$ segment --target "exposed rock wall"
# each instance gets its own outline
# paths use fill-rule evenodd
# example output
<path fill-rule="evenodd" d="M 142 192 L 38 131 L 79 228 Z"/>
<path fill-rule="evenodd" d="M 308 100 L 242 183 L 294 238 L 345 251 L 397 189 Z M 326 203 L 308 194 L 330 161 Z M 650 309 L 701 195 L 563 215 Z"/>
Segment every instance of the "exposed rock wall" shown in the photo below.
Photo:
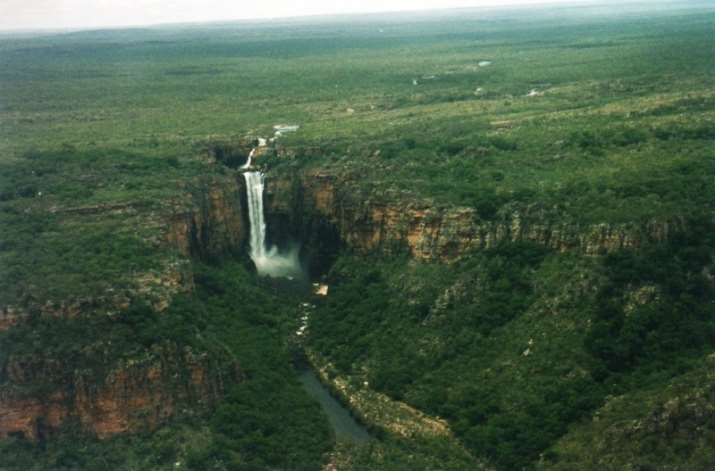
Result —
<path fill-rule="evenodd" d="M 225 383 L 239 379 L 241 374 L 236 364 L 221 368 L 211 364 L 207 355 L 195 355 L 190 352 L 163 351 L 160 357 L 148 361 L 119 366 L 102 379 L 86 377 L 78 373 L 61 387 L 47 391 L 26 393 L 47 371 L 51 380 L 52 360 L 41 366 L 35 363 L 9 362 L 2 372 L 3 385 L 0 389 L 0 438 L 12 435 L 20 436 L 35 440 L 42 440 L 68 423 L 78 424 L 85 430 L 103 438 L 122 433 L 155 429 L 183 408 L 202 410 L 214 404 L 222 395 Z"/>
<path fill-rule="evenodd" d="M 169 243 L 178 249 L 181 254 L 187 257 L 205 258 L 216 257 L 229 253 L 238 253 L 244 245 L 249 231 L 247 214 L 244 206 L 245 196 L 245 184 L 241 175 L 237 175 L 228 178 L 207 180 L 198 183 L 189 191 L 189 200 L 177 203 L 169 222 L 166 238 Z"/>
<path fill-rule="evenodd" d="M 323 218 L 333 224 L 345 245 L 359 252 L 390 252 L 406 250 L 415 258 L 426 261 L 449 261 L 472 249 L 491 248 L 504 241 L 528 241 L 544 245 L 559 251 L 577 251 L 591 256 L 626 248 L 637 248 L 647 241 L 662 242 L 682 226 L 678 221 L 652 221 L 646 224 L 598 224 L 586 226 L 566 221 L 552 222 L 542 214 L 525 214 L 523 210 L 503 208 L 498 216 L 489 220 L 481 219 L 475 209 L 458 207 L 438 208 L 430 204 L 403 200 L 396 196 L 369 197 L 361 198 L 352 189 L 353 185 L 328 174 L 313 173 L 291 178 L 268 178 L 268 211 L 276 220 L 276 215 L 290 215 L 298 207 L 315 218 Z M 301 226 L 297 231 L 305 231 L 305 215 Z"/>

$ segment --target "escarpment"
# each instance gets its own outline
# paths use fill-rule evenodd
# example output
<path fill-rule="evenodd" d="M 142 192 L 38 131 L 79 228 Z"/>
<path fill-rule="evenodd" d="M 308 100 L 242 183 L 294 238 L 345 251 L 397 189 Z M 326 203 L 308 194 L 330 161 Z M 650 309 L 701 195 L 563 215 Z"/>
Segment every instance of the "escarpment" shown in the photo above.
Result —
<path fill-rule="evenodd" d="M 242 248 L 247 234 L 242 180 L 232 174 L 199 179 L 186 185 L 186 191 L 171 202 L 164 202 L 132 216 L 132 223 L 141 224 L 143 234 L 154 234 L 146 244 L 154 250 L 155 268 L 123 274 L 124 283 L 102 292 L 60 299 L 32 299 L 21 305 L 0 305 L 0 331 L 9 334 L 4 354 L 0 360 L 0 437 L 15 436 L 38 441 L 73 425 L 102 439 L 114 435 L 155 429 L 173 417 L 188 411 L 198 413 L 209 408 L 222 398 L 226 387 L 242 378 L 236 359 L 229 360 L 207 347 L 188 349 L 179 342 L 168 345 L 154 343 L 127 351 L 120 345 L 123 339 L 114 329 L 121 328 L 123 314 L 135 300 L 142 302 L 160 316 L 172 316 L 169 308 L 175 296 L 194 290 L 191 259 L 210 260 L 228 254 L 237 254 Z M 95 338 L 67 339 L 64 349 L 51 350 L 49 346 L 23 348 L 24 338 L 36 323 L 89 323 L 99 319 Z M 97 217 L 104 213 L 73 212 L 74 223 L 81 224 L 84 218 Z M 11 350 L 27 350 L 35 353 L 12 355 Z M 45 344 L 49 340 L 36 333 Z M 13 335 L 16 329 L 25 334 Z M 79 346 L 75 340 L 87 343 Z"/>
<path fill-rule="evenodd" d="M 120 363 L 103 377 L 96 377 L 77 370 L 66 376 L 56 373 L 62 369 L 59 359 L 44 359 L 38 360 L 13 358 L 7 362 L 0 373 L 0 437 L 14 436 L 37 440 L 44 439 L 68 425 L 75 424 L 100 438 L 106 438 L 119 433 L 153 430 L 178 413 L 189 410 L 197 412 L 209 407 L 219 400 L 227 384 L 240 379 L 241 373 L 236 364 L 217 365 L 209 355 L 175 348 L 155 348 L 145 360 Z"/>
<path fill-rule="evenodd" d="M 473 207 L 441 206 L 431 201 L 408 198 L 398 192 L 365 190 L 365 184 L 354 177 L 346 177 L 320 170 L 290 173 L 279 168 L 267 173 L 265 205 L 269 242 L 280 246 L 299 241 L 314 273 L 324 271 L 333 256 L 343 248 L 362 253 L 406 253 L 418 260 L 450 262 L 470 250 L 489 249 L 505 242 L 533 242 L 561 252 L 576 252 L 586 255 L 597 255 L 624 249 L 636 249 L 648 243 L 661 243 L 685 229 L 685 222 L 677 219 L 655 219 L 643 222 L 583 224 L 565 215 L 513 203 L 504 205 L 496 214 L 485 216 Z M 203 258 L 244 248 L 248 228 L 244 180 L 239 177 L 232 188 L 223 181 L 206 182 L 193 197 L 192 210 L 174 215 L 168 238 L 184 255 Z"/>
<path fill-rule="evenodd" d="M 278 170 L 268 173 L 265 207 L 270 243 L 301 242 L 311 273 L 325 273 L 333 258 L 343 249 L 364 253 L 408 253 L 417 260 L 451 262 L 469 250 L 491 248 L 503 242 L 532 241 L 559 251 L 575 251 L 591 255 L 663 241 L 682 228 L 679 221 L 654 221 L 641 225 L 632 224 L 583 226 L 514 207 L 504 208 L 494 217 L 484 218 L 472 207 L 438 207 L 431 203 L 405 199 L 398 193 L 372 193 L 359 189 L 359 182 L 318 171 L 287 175 Z M 120 433 L 154 429 L 184 409 L 208 407 L 220 400 L 226 385 L 242 379 L 236 363 L 217 365 L 213 353 L 190 353 L 175 349 L 170 353 L 151 354 L 145 359 L 117 363 L 109 372 L 98 376 L 86 376 L 80 363 L 69 373 L 53 377 L 53 364 L 60 358 L 31 359 L 5 358 L 0 367 L 0 436 L 17 435 L 40 440 L 70 424 L 80 424 L 82 429 L 103 438 Z M 156 312 L 172 315 L 166 312 L 176 294 L 193 291 L 194 283 L 190 260 L 209 261 L 244 252 L 249 232 L 245 183 L 240 173 L 229 170 L 189 182 L 180 196 L 160 206 L 162 210 L 137 214 L 156 235 L 152 243 L 162 261 L 156 269 L 128 274 L 128 288 L 91 297 L 60 300 L 37 300 L 35 304 L 21 307 L 7 306 L 0 307 L 0 332 L 14 329 L 32 314 L 46 319 L 81 319 L 88 314 L 109 317 L 126 309 L 134 298 L 144 299 Z M 78 211 L 73 217 L 87 217 Z"/>
<path fill-rule="evenodd" d="M 166 237 L 169 244 L 175 248 L 184 256 L 204 259 L 221 256 L 230 253 L 238 253 L 243 247 L 248 233 L 247 218 L 245 210 L 245 185 L 241 177 L 232 176 L 218 179 L 203 180 L 194 184 L 188 189 L 185 201 L 176 202 L 169 222 Z"/>
<path fill-rule="evenodd" d="M 350 249 L 361 253 L 406 251 L 414 258 L 425 261 L 451 261 L 470 250 L 491 248 L 503 242 L 533 242 L 561 252 L 574 251 L 587 255 L 596 255 L 623 249 L 635 249 L 649 242 L 663 242 L 683 228 L 683 222 L 676 220 L 654 220 L 646 223 L 602 224 L 585 225 L 517 207 L 503 207 L 495 217 L 482 218 L 476 209 L 465 207 L 438 207 L 428 202 L 408 201 L 398 195 L 365 196 L 355 189 L 356 182 L 346 181 L 328 173 L 312 172 L 297 177 L 273 178 L 268 181 L 268 211 L 276 227 L 283 231 L 294 231 L 297 238 L 310 239 L 311 233 L 316 227 L 325 233 L 325 224 L 333 228 L 342 243 Z"/>

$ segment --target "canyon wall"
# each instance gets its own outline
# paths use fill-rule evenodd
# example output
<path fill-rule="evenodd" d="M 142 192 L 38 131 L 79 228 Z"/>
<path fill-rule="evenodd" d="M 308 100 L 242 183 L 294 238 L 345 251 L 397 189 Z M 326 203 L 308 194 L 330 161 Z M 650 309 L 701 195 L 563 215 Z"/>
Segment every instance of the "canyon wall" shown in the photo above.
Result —
<path fill-rule="evenodd" d="M 491 248 L 503 242 L 534 242 L 559 251 L 575 251 L 588 255 L 596 255 L 626 248 L 636 248 L 647 242 L 662 242 L 683 227 L 680 221 L 653 221 L 643 224 L 600 224 L 586 225 L 569 222 L 557 217 L 548 217 L 541 213 L 530 214 L 522 209 L 504 207 L 494 218 L 482 219 L 475 209 L 462 207 L 443 208 L 390 194 L 378 196 L 366 195 L 355 189 L 355 184 L 329 174 L 314 172 L 292 177 L 272 177 L 268 179 L 267 211 L 271 220 L 289 227 L 300 237 L 310 238 L 310 227 L 315 225 L 314 219 L 323 219 L 334 227 L 344 245 L 360 253 L 408 251 L 412 257 L 425 261 L 452 261 L 469 250 Z M 296 220 L 295 211 L 302 211 L 302 216 Z"/>
<path fill-rule="evenodd" d="M 175 348 L 155 349 L 150 359 L 119 365 L 102 378 L 91 377 L 78 371 L 68 378 L 55 378 L 59 360 L 44 360 L 34 361 L 10 359 L 0 372 L 0 437 L 12 436 L 41 441 L 65 426 L 72 424 L 103 439 L 119 433 L 153 430 L 181 411 L 198 412 L 212 406 L 222 395 L 226 384 L 240 379 L 241 373 L 236 364 L 218 365 L 206 354 L 197 354 L 190 351 L 179 351 Z"/>
<path fill-rule="evenodd" d="M 73 364 L 70 358 L 21 358 L 5 355 L 0 364 L 0 438 L 11 435 L 40 440 L 72 424 L 101 438 L 120 433 L 154 429 L 181 411 L 200 411 L 214 404 L 223 394 L 224 386 L 241 379 L 236 363 L 218 365 L 215 355 L 154 346 L 132 355 L 136 360 L 120 362 L 108 373 L 87 375 L 94 368 L 83 363 Z M 245 186 L 241 175 L 230 174 L 202 178 L 187 184 L 182 196 L 165 204 L 162 211 L 146 210 L 135 214 L 136 220 L 156 238 L 151 241 L 157 248 L 157 268 L 149 271 L 125 274 L 127 289 L 98 293 L 94 296 L 59 300 L 39 300 L 28 306 L 0 306 L 0 332 L 8 331 L 25 322 L 32 313 L 45 319 L 80 319 L 96 316 L 114 316 L 129 307 L 132 299 L 145 300 L 156 312 L 165 313 L 175 295 L 194 290 L 190 259 L 210 260 L 242 251 L 249 231 L 245 207 Z M 92 211 L 73 212 L 75 218 L 101 215 L 106 208 L 97 208 Z M 97 343 L 102 344 L 103 332 L 97 332 Z"/>
<path fill-rule="evenodd" d="M 585 226 L 517 208 L 502 208 L 495 217 L 483 220 L 474 208 L 442 207 L 389 193 L 370 193 L 356 181 L 317 171 L 290 175 L 268 174 L 265 206 L 270 239 L 277 243 L 301 242 L 313 262 L 312 272 L 323 273 L 340 250 L 346 248 L 358 252 L 408 253 L 417 260 L 450 262 L 469 250 L 489 248 L 505 241 L 530 241 L 561 251 L 573 251 L 594 255 L 625 248 L 636 248 L 649 241 L 661 242 L 683 227 L 678 221 L 652 221 L 645 224 L 601 224 Z M 150 356 L 154 360 L 120 365 L 101 378 L 89 378 L 78 371 L 67 377 L 52 378 L 52 360 L 29 363 L 10 358 L 0 365 L 0 436 L 19 435 L 39 440 L 72 422 L 102 438 L 121 433 L 155 428 L 182 409 L 211 405 L 221 397 L 225 383 L 241 379 L 237 366 L 217 368 L 206 355 L 178 352 Z M 194 289 L 188 259 L 212 260 L 230 254 L 243 254 L 249 230 L 244 181 L 240 174 L 232 173 L 204 178 L 190 184 L 182 198 L 170 203 L 168 212 L 147 215 L 147 223 L 156 228 L 159 245 L 175 249 L 160 271 L 133 275 L 134 295 L 148 300 L 157 312 L 166 311 L 174 294 Z M 128 307 L 128 297 L 102 297 L 42 303 L 33 310 L 48 317 L 77 317 L 91 311 L 108 313 Z M 27 310 L 7 306 L 0 309 L 0 331 L 11 329 L 27 315 Z"/>
<path fill-rule="evenodd" d="M 166 240 L 184 256 L 188 258 L 205 258 L 219 257 L 229 253 L 239 253 L 244 246 L 249 232 L 247 213 L 245 205 L 245 183 L 241 175 L 233 175 L 222 179 L 215 178 L 198 182 L 188 189 L 186 199 L 175 203 L 172 214 L 169 219 Z"/>

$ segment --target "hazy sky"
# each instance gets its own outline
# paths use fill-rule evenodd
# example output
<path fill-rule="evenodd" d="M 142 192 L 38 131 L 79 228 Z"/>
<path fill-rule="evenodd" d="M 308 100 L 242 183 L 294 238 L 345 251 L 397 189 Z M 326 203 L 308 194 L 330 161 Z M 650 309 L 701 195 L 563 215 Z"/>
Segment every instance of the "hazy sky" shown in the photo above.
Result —
<path fill-rule="evenodd" d="M 519 4 L 553 3 L 565 0 L 355 0 L 140 0 L 0 0 L 0 29 L 18 29 L 63 28 L 152 24 L 178 22 L 201 22 L 208 21 L 344 13 L 413 10 L 436 8 L 487 6 Z M 572 3 L 580 0 L 567 0 Z"/>

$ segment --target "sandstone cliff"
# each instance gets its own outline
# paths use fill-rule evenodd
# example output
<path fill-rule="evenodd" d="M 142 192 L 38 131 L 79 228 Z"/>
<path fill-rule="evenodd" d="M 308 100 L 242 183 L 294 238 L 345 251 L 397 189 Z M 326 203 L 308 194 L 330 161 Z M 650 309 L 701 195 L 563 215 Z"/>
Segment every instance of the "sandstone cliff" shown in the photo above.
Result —
<path fill-rule="evenodd" d="M 175 203 L 173 213 L 170 218 L 165 239 L 184 256 L 202 258 L 222 256 L 227 253 L 237 253 L 243 246 L 248 234 L 247 219 L 242 201 L 245 201 L 245 184 L 241 174 L 221 179 L 202 180 L 189 188 L 185 199 Z"/>
<path fill-rule="evenodd" d="M 472 249 L 490 248 L 504 241 L 528 241 L 544 245 L 558 251 L 577 251 L 587 255 L 595 255 L 626 248 L 636 248 L 648 241 L 662 242 L 683 226 L 679 221 L 653 221 L 643 224 L 607 224 L 581 225 L 517 207 L 503 207 L 494 218 L 482 219 L 475 209 L 462 207 L 441 208 L 427 202 L 415 202 L 390 193 L 377 196 L 360 196 L 353 182 L 342 180 L 332 175 L 314 172 L 295 177 L 269 178 L 267 209 L 270 219 L 275 221 L 288 220 L 298 237 L 309 238 L 305 228 L 314 224 L 310 219 L 321 218 L 333 225 L 343 244 L 355 251 L 366 253 L 375 251 L 392 252 L 406 250 L 415 258 L 426 261 L 449 261 Z M 301 219 L 295 220 L 296 207 L 304 213 Z"/>
<path fill-rule="evenodd" d="M 3 385 L 0 389 L 0 437 L 19 436 L 40 441 L 69 423 L 79 424 L 82 429 L 104 438 L 120 433 L 154 429 L 176 414 L 188 410 L 201 410 L 211 406 L 221 397 L 226 383 L 239 379 L 240 372 L 236 364 L 219 367 L 205 354 L 195 354 L 188 350 L 181 352 L 174 349 L 154 350 L 154 355 L 147 360 L 119 365 L 103 378 L 88 377 L 81 372 L 75 372 L 71 378 L 52 378 L 59 367 L 51 359 L 43 362 L 9 361 L 1 373 Z M 38 392 L 28 388 L 42 380 L 47 382 Z M 64 380 L 63 386 L 50 388 L 51 384 L 61 384 Z"/>

